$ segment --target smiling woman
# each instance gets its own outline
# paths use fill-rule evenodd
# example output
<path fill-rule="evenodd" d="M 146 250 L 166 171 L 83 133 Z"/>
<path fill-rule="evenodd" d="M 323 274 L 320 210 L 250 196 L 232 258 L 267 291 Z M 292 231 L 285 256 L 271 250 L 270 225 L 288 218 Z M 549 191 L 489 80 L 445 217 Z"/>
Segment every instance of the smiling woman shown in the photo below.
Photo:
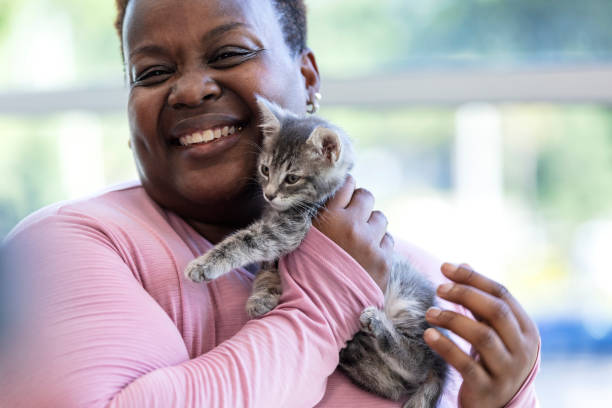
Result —
<path fill-rule="evenodd" d="M 260 206 L 250 198 L 255 196 L 254 185 L 249 182 L 254 169 L 259 135 L 255 94 L 259 94 L 295 111 L 305 111 L 306 103 L 319 88 L 319 78 L 313 54 L 307 49 L 289 49 L 279 24 L 265 24 L 277 17 L 271 2 L 255 3 L 224 2 L 223 8 L 213 2 L 184 2 L 179 5 L 133 1 L 127 4 L 122 31 L 123 52 L 131 89 L 128 104 L 133 147 L 140 176 L 147 193 L 163 206 L 189 218 L 196 230 L 215 241 L 220 233 L 210 231 L 209 224 L 229 224 L 223 234 L 252 220 Z M 177 147 L 176 139 L 226 126 L 241 130 L 231 136 L 216 138 L 210 142 Z"/>
<path fill-rule="evenodd" d="M 133 0 L 119 2 L 118 27 L 129 85 L 128 114 L 132 150 L 140 181 L 115 187 L 88 198 L 60 203 L 43 209 L 22 221 L 8 236 L 2 250 L 15 272 L 30 284 L 25 297 L 36 312 L 16 333 L 27 359 L 16 355 L 0 368 L 0 406 L 235 407 L 396 406 L 401 402 L 386 400 L 356 387 L 337 369 L 339 352 L 359 328 L 359 316 L 367 306 L 382 306 L 393 248 L 386 239 L 387 220 L 380 211 L 373 211 L 374 197 L 349 177 L 297 249 L 278 261 L 283 293 L 278 306 L 262 318 L 249 321 L 244 307 L 260 265 L 238 268 L 207 284 L 190 283 L 182 274 L 187 264 L 221 239 L 259 218 L 265 200 L 253 180 L 262 134 L 257 94 L 300 116 L 313 104 L 321 82 L 314 54 L 305 44 L 304 6 L 301 1 L 262 0 Z M 439 263 L 411 245 L 398 247 L 433 283 L 448 283 L 439 289 L 441 311 L 432 308 L 426 320 L 449 331 L 448 338 L 432 328 L 425 333 L 426 344 L 452 366 L 438 405 L 443 407 L 536 406 L 533 380 L 539 365 L 539 338 L 534 324 L 504 287 L 465 267 L 445 266 L 441 275 Z M 472 319 L 466 308 L 480 319 Z"/>

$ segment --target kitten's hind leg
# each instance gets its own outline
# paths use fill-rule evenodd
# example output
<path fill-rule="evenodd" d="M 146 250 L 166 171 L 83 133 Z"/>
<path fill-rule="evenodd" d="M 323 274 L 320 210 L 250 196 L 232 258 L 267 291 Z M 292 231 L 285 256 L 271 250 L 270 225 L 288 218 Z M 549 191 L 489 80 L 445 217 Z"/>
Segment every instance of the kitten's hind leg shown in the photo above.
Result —
<path fill-rule="evenodd" d="M 374 391 L 384 396 L 396 399 L 408 397 L 402 408 L 423 408 L 435 406 L 443 387 L 446 370 L 445 362 L 428 347 L 422 338 L 422 327 L 418 324 L 414 327 L 406 326 L 398 328 L 384 311 L 369 306 L 361 313 L 360 320 L 363 333 L 367 333 L 372 339 L 376 354 L 384 362 L 384 366 L 394 373 L 390 381 L 376 383 L 380 388 Z"/>
<path fill-rule="evenodd" d="M 386 352 L 390 352 L 395 347 L 399 347 L 401 342 L 400 337 L 392 323 L 384 312 L 371 305 L 363 310 L 360 316 L 360 322 L 363 331 L 372 335 L 377 339 L 381 351 Z"/>
<path fill-rule="evenodd" d="M 405 390 L 402 386 L 401 379 L 386 363 L 382 357 L 382 354 L 377 351 L 376 340 L 371 333 L 361 330 L 352 338 L 340 352 L 340 359 L 339 366 L 348 376 L 352 381 L 367 390 L 387 398 L 398 400 L 405 394 Z"/>
<path fill-rule="evenodd" d="M 374 307 L 367 307 L 360 316 L 361 330 L 372 338 L 374 352 L 392 374 L 387 381 L 379 381 L 376 392 L 383 396 L 397 400 L 407 395 L 411 397 L 409 401 L 415 401 L 414 395 L 419 394 L 425 373 L 422 367 L 422 351 L 414 347 L 413 340 L 399 332 L 385 312 Z M 432 404 L 425 403 L 425 405 L 414 405 L 414 407 L 428 407 Z M 413 404 L 407 406 L 413 408 Z"/>
<path fill-rule="evenodd" d="M 263 262 L 262 269 L 258 274 L 254 280 L 252 293 L 246 303 L 246 310 L 249 317 L 254 318 L 264 315 L 273 309 L 278 305 L 281 294 L 281 285 L 280 276 L 276 267 L 275 263 Z"/>

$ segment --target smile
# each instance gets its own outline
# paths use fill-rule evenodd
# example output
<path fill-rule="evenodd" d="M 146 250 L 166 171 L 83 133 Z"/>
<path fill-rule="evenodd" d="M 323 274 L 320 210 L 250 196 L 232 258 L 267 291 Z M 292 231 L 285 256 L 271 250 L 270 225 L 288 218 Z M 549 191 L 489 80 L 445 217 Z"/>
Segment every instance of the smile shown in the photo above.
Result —
<path fill-rule="evenodd" d="M 220 126 L 209 129 L 202 131 L 198 131 L 181 137 L 177 140 L 181 146 L 187 146 L 204 143 L 208 143 L 221 138 L 232 135 L 243 130 L 243 125 L 233 125 L 231 126 Z"/>

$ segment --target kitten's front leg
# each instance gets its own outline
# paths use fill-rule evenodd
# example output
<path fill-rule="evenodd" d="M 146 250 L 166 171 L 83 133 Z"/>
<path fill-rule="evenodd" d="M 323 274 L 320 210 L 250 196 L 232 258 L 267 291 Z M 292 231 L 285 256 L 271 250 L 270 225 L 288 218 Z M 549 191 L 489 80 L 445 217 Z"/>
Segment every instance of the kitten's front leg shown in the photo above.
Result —
<path fill-rule="evenodd" d="M 261 261 L 256 247 L 252 243 L 257 241 L 255 237 L 257 232 L 252 231 L 259 226 L 257 222 L 248 228 L 231 235 L 216 245 L 207 252 L 190 262 L 185 270 L 185 275 L 194 282 L 209 281 L 213 280 L 236 268 L 249 264 Z"/>
<path fill-rule="evenodd" d="M 260 220 L 226 238 L 204 254 L 190 263 L 185 270 L 185 275 L 190 279 L 196 282 L 213 280 L 234 269 L 246 265 L 266 261 L 272 261 L 295 247 L 290 247 L 293 243 L 277 233 L 275 225 L 271 226 Z"/>
<path fill-rule="evenodd" d="M 266 263 L 262 264 L 262 269 L 254 280 L 252 293 L 247 301 L 246 308 L 247 314 L 252 318 L 258 317 L 266 314 L 277 306 L 282 292 L 280 276 L 274 263 Z"/>
<path fill-rule="evenodd" d="M 184 272 L 186 277 L 195 282 L 210 281 L 230 271 L 234 268 L 228 253 L 224 250 L 223 246 L 215 246 L 207 252 L 189 263 Z"/>

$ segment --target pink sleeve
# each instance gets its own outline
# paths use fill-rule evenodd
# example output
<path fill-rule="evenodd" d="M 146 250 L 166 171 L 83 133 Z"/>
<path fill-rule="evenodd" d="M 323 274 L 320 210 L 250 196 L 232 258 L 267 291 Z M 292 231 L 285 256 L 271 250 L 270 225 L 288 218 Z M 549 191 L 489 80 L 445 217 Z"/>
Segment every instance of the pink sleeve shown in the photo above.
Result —
<path fill-rule="evenodd" d="M 541 345 L 539 343 L 536 361 L 530 373 L 515 396 L 512 399 L 506 406 L 505 408 L 525 408 L 540 407 L 535 388 L 535 379 L 540 367 L 541 355 Z"/>
<path fill-rule="evenodd" d="M 69 407 L 212 407 L 269 406 L 308 407 L 315 405 L 324 395 L 327 377 L 337 368 L 339 350 L 358 328 L 358 315 L 366 305 L 382 305 L 382 293 L 359 265 L 318 231 L 313 228 L 300 248 L 279 262 L 284 291 L 280 306 L 264 318 L 248 322 L 235 336 L 203 355 L 190 359 L 180 332 L 166 313 L 147 293 L 124 261 L 123 256 L 107 235 L 90 220 L 75 221 L 69 217 L 58 215 L 41 221 L 12 237 L 9 248 L 18 259 L 18 266 L 11 272 L 23 275 L 32 288 L 28 296 L 39 299 L 21 347 L 21 354 L 14 363 L 0 369 L 0 391 L 3 406 L 22 407 L 54 406 Z"/>

